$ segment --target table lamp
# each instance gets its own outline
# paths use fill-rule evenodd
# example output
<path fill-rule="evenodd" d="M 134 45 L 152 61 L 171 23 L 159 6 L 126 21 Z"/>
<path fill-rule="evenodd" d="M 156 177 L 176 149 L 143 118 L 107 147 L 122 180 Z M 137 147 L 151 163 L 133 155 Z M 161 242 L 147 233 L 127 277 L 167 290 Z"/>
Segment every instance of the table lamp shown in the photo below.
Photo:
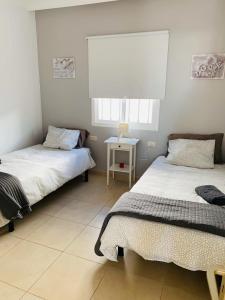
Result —
<path fill-rule="evenodd" d="M 129 126 L 128 123 L 120 123 L 118 127 L 118 139 L 123 138 L 123 137 L 128 135 Z"/>

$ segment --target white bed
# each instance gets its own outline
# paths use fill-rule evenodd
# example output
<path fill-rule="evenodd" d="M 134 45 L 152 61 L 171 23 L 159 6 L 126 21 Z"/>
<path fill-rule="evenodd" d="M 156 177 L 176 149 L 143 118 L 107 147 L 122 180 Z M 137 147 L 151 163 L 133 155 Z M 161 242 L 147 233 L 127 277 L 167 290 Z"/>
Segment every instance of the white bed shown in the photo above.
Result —
<path fill-rule="evenodd" d="M 133 250 L 147 260 L 151 260 L 167 262 L 172 262 L 180 266 L 190 270 L 200 270 L 205 271 L 210 267 L 214 265 L 225 265 L 225 238 L 215 235 L 195 230 L 168 225 L 161 223 L 152 222 L 121 216 L 113 216 L 110 221 L 101 239 L 101 252 L 110 260 L 117 261 L 117 246 Z M 214 185 L 225 193 L 225 165 L 216 165 L 214 169 L 199 169 L 187 167 L 175 166 L 168 163 L 164 157 L 158 157 L 141 178 L 134 186 L 131 191 L 136 193 L 149 194 L 173 199 L 207 203 L 195 193 L 195 187 L 208 184 Z"/>
<path fill-rule="evenodd" d="M 31 205 L 32 205 L 44 198 L 44 197 L 57 189 L 70 180 L 80 175 L 87 170 L 95 166 L 95 164 L 90 154 L 90 150 L 87 148 L 74 149 L 70 151 L 46 148 L 41 145 L 36 145 L 24 149 L 6 154 L 1 156 L 2 163 L 0 166 L 0 171 L 16 176 L 19 179 Z M 10 222 L 4 218 L 0 212 L 0 228 Z"/>

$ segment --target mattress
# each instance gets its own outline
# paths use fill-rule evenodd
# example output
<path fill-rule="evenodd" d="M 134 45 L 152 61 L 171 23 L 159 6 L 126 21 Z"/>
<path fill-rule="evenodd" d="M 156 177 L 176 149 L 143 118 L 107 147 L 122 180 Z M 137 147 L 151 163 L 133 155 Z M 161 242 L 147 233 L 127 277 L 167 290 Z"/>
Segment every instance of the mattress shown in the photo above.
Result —
<path fill-rule="evenodd" d="M 113 216 L 110 221 L 101 239 L 101 252 L 110 260 L 117 261 L 117 245 L 133 250 L 147 260 L 161 261 L 166 262 L 172 262 L 180 266 L 190 270 L 200 270 L 205 271 L 210 267 L 216 265 L 225 265 L 225 238 L 196 230 L 184 228 L 166 224 L 147 221 L 120 216 Z M 216 186 L 225 193 L 225 165 L 216 165 L 214 169 L 199 169 L 172 165 L 167 162 L 165 157 L 160 157 L 155 160 L 151 166 L 134 186 L 131 191 L 137 193 L 148 194 L 166 198 L 204 203 L 208 205 L 204 200 L 195 193 L 195 187 L 208 184 Z"/>
<path fill-rule="evenodd" d="M 85 171 L 95 166 L 95 164 L 90 154 L 90 150 L 87 148 L 74 149 L 70 151 L 46 148 L 41 145 L 36 145 L 24 149 L 6 154 L 1 156 L 2 165 L 0 163 L 0 171 L 16 176 L 19 179 L 31 205 L 32 205 L 44 198 L 45 196 L 54 191 L 67 182 L 81 174 Z M 9 222 L 0 214 L 0 228 Z"/>

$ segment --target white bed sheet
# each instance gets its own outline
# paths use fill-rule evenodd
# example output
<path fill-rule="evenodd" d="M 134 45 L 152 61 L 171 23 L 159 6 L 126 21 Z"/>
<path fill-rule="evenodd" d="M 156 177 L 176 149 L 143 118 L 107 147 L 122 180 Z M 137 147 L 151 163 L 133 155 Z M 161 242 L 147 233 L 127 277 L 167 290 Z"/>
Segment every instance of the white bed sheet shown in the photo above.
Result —
<path fill-rule="evenodd" d="M 110 221 L 101 239 L 101 252 L 110 260 L 117 261 L 117 245 L 133 250 L 147 260 L 153 260 L 167 262 L 172 262 L 180 266 L 190 270 L 200 270 L 205 271 L 210 267 L 214 265 L 225 265 L 225 238 L 215 235 L 195 230 L 168 225 L 161 223 L 152 222 L 121 216 L 113 216 Z M 164 157 L 158 157 L 151 166 L 134 186 L 131 191 L 136 193 L 149 194 L 167 198 L 197 202 L 207 203 L 195 193 L 195 186 L 210 184 L 216 186 L 225 193 L 225 165 L 217 165 L 211 170 L 177 166 L 169 164 Z"/>
<path fill-rule="evenodd" d="M 47 195 L 54 191 L 67 182 L 81 174 L 85 171 L 95 166 L 95 164 L 90 154 L 90 150 L 88 148 L 74 149 L 70 151 L 46 148 L 41 145 L 37 145 L 7 154 L 1 156 L 2 163 L 0 166 L 0 171 L 14 175 L 19 179 L 28 198 L 31 204 L 32 205 L 44 198 Z M 3 226 L 9 222 L 0 213 L 0 226 Z"/>

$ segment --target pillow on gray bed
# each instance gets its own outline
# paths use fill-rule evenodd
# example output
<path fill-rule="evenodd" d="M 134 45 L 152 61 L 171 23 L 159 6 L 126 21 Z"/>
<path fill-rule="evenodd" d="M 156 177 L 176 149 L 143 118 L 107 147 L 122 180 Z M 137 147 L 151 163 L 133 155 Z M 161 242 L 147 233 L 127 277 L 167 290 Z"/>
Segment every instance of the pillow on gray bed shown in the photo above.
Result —
<path fill-rule="evenodd" d="M 53 126 L 49 126 L 47 136 L 45 141 L 43 145 L 45 147 L 57 149 L 67 150 L 71 150 L 75 148 L 77 146 L 79 137 L 80 135 L 80 131 L 78 130 L 70 130 L 63 128 L 57 128 Z"/>
<path fill-rule="evenodd" d="M 79 130 L 80 132 L 79 139 L 78 137 L 78 142 L 75 148 L 78 149 L 84 147 L 87 139 L 89 135 L 89 133 L 86 129 L 76 128 L 70 128 L 66 127 L 66 129 L 73 130 Z"/>
<path fill-rule="evenodd" d="M 224 135 L 223 133 L 207 134 L 202 134 L 184 133 L 173 133 L 168 136 L 168 140 L 182 139 L 201 140 L 215 140 L 215 144 L 214 161 L 215 164 L 221 164 L 223 163 L 222 154 L 222 144 Z"/>
<path fill-rule="evenodd" d="M 214 168 L 214 158 L 215 140 L 206 140 L 206 141 L 183 139 L 177 139 L 175 140 L 170 140 L 168 149 L 169 153 L 167 157 L 167 161 L 172 164 L 180 166 L 194 167 L 195 168 L 210 169 Z"/>
<path fill-rule="evenodd" d="M 63 128 L 61 129 L 76 130 L 80 131 L 80 133 L 77 144 L 76 145 L 74 148 L 78 149 L 84 147 L 87 139 L 89 135 L 89 133 L 86 129 L 74 128 L 69 128 L 65 127 L 67 128 Z"/>

